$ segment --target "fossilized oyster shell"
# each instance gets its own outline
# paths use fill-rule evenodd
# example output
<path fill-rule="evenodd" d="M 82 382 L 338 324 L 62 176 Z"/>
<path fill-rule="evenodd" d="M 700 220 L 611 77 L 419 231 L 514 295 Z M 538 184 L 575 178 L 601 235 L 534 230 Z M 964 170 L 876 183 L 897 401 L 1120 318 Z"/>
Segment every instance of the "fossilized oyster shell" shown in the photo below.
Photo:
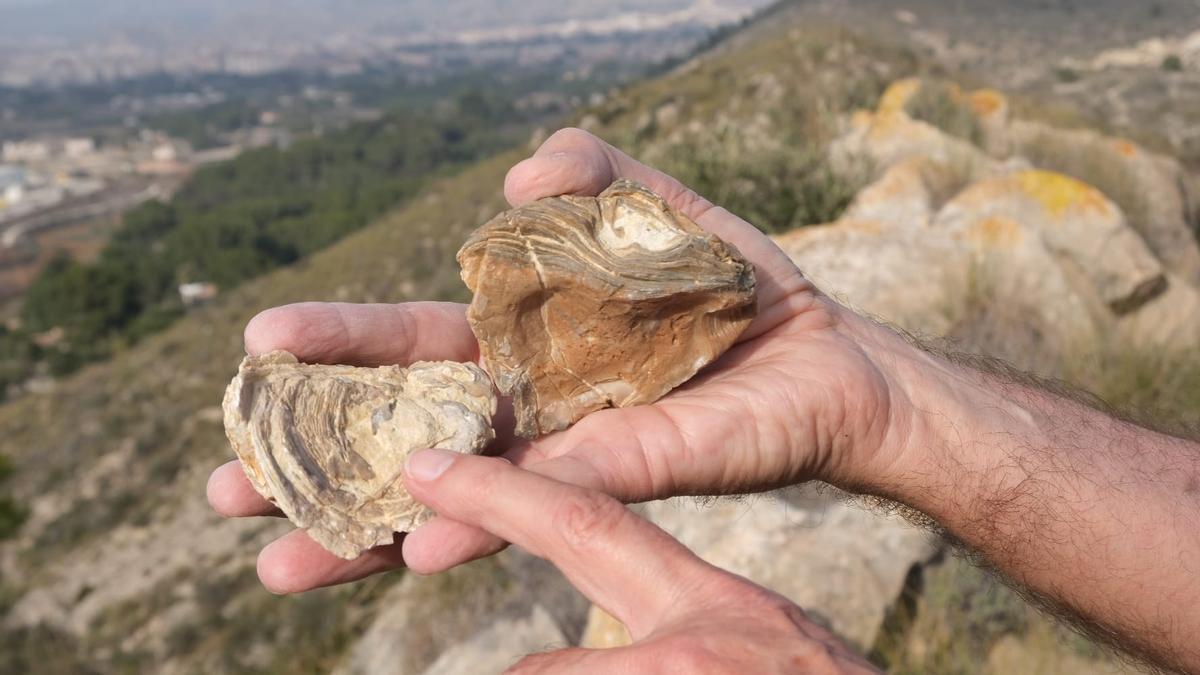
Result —
<path fill-rule="evenodd" d="M 267 355 L 246 357 L 225 393 L 223 404 L 226 433 L 253 486 L 323 547 L 342 558 L 353 559 L 369 547 L 392 542 L 394 532 L 411 530 L 432 514 L 410 497 L 402 482 L 403 465 L 411 450 L 433 447 L 478 454 L 494 436 L 490 422 L 497 402 L 488 375 L 473 364 L 420 362 L 403 369 L 397 366 L 370 368 L 300 364 L 292 354 L 278 350 Z"/>
<path fill-rule="evenodd" d="M 588 413 L 606 407 L 622 407 L 654 402 L 723 353 L 751 321 L 756 311 L 754 269 L 737 250 L 668 207 L 661 198 L 640 184 L 620 179 L 597 197 L 565 196 L 545 199 L 502 213 L 475 232 L 457 254 L 465 283 L 475 293 L 467 315 L 481 348 L 482 362 L 502 392 L 513 397 L 519 435 L 529 438 L 566 427 Z"/>

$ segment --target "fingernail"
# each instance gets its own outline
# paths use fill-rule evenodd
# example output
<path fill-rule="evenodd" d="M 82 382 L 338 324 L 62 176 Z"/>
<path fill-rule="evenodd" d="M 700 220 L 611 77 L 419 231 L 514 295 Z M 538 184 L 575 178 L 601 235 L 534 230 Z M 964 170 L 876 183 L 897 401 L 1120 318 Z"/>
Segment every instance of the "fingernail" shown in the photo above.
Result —
<path fill-rule="evenodd" d="M 439 477 L 454 461 L 458 453 L 450 451 L 434 449 L 419 450 L 409 456 L 406 463 L 406 473 L 412 478 L 419 481 L 432 481 Z"/>

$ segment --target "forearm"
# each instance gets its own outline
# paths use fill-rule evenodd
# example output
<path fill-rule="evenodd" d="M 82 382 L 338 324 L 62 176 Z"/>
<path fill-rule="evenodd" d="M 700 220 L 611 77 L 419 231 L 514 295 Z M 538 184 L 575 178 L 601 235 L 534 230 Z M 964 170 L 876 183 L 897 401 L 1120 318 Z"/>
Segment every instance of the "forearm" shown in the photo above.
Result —
<path fill-rule="evenodd" d="M 1200 445 L 1137 427 L 1080 403 L 1002 374 L 985 372 L 913 349 L 892 351 L 888 368 L 911 415 L 894 425 L 905 438 L 889 448 L 893 454 L 865 488 L 923 512 L 1021 586 L 1076 615 L 1104 633 L 1114 633 L 1170 665 L 1200 670 L 1200 582 Z"/>

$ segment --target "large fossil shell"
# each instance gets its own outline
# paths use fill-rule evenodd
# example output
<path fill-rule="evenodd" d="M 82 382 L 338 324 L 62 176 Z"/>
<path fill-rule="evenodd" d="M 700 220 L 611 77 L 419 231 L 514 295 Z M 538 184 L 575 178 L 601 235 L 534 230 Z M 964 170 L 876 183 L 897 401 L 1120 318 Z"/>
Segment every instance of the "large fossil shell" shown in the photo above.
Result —
<path fill-rule="evenodd" d="M 223 404 L 226 433 L 253 486 L 323 547 L 342 558 L 352 559 L 372 546 L 393 542 L 393 533 L 411 530 L 432 515 L 409 495 L 402 482 L 403 465 L 411 450 L 433 447 L 478 454 L 494 436 L 490 423 L 497 402 L 488 375 L 473 364 L 420 362 L 407 367 L 364 368 L 302 364 L 290 353 L 278 351 L 245 359 L 225 393 Z"/>
<path fill-rule="evenodd" d="M 482 360 L 501 392 L 513 396 L 518 434 L 528 438 L 564 428 L 588 413 L 606 407 L 623 407 L 653 402 L 688 379 L 730 347 L 756 314 L 754 269 L 737 250 L 668 207 L 661 198 L 640 184 L 620 179 L 597 197 L 565 196 L 545 199 L 502 213 L 475 232 L 457 254 L 465 283 L 475 293 L 467 315 L 481 348 Z"/>

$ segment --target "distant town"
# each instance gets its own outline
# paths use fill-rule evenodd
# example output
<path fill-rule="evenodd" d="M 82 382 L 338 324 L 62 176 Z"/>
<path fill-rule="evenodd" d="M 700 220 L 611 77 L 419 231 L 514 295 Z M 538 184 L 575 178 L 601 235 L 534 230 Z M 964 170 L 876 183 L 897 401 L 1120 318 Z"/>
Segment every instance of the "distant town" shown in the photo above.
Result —
<path fill-rule="evenodd" d="M 295 133 L 281 123 L 281 112 L 267 109 L 258 113 L 253 123 L 221 134 L 217 145 L 197 149 L 189 141 L 140 124 L 122 134 L 105 134 L 103 138 L 70 134 L 46 134 L 0 142 L 0 305 L 19 295 L 48 258 L 64 253 L 78 259 L 87 259 L 101 247 L 108 231 L 115 227 L 122 213 L 150 199 L 167 200 L 197 167 L 236 158 L 243 150 L 267 147 L 287 148 Z M 364 119 L 377 114 L 370 110 L 352 110 L 348 96 L 309 89 L 307 96 L 330 98 L 349 118 Z M 200 107 L 211 104 L 211 98 L 196 94 L 178 107 Z M 206 292 L 191 288 L 184 300 L 197 300 Z"/>
<path fill-rule="evenodd" d="M 215 29 L 184 34 L 165 24 L 134 31 L 105 27 L 74 42 L 67 33 L 55 36 L 19 35 L 0 25 L 0 323 L 15 320 L 23 293 L 51 260 L 61 256 L 86 263 L 97 255 L 126 212 L 150 200 L 167 201 L 198 168 L 231 159 L 256 148 L 286 148 L 297 141 L 379 117 L 392 105 L 430 105 L 464 87 L 499 87 L 529 120 L 540 115 L 548 120 L 600 95 L 609 86 L 640 76 L 647 67 L 680 57 L 716 30 L 744 20 L 769 0 L 656 0 L 646 9 L 624 1 L 587 19 L 560 20 L 552 2 L 526 11 L 542 18 L 509 25 L 489 23 L 483 14 L 455 26 L 424 25 L 408 14 L 404 29 L 370 24 L 370 15 L 359 15 L 329 31 L 309 16 L 296 25 L 319 32 L 310 40 L 302 30 L 265 31 L 261 40 L 239 39 Z M 219 290 L 201 279 L 180 283 L 179 298 L 186 307 L 205 302 Z M 255 30 L 250 23 L 226 31 Z M 445 18 L 440 8 L 429 16 Z"/>

